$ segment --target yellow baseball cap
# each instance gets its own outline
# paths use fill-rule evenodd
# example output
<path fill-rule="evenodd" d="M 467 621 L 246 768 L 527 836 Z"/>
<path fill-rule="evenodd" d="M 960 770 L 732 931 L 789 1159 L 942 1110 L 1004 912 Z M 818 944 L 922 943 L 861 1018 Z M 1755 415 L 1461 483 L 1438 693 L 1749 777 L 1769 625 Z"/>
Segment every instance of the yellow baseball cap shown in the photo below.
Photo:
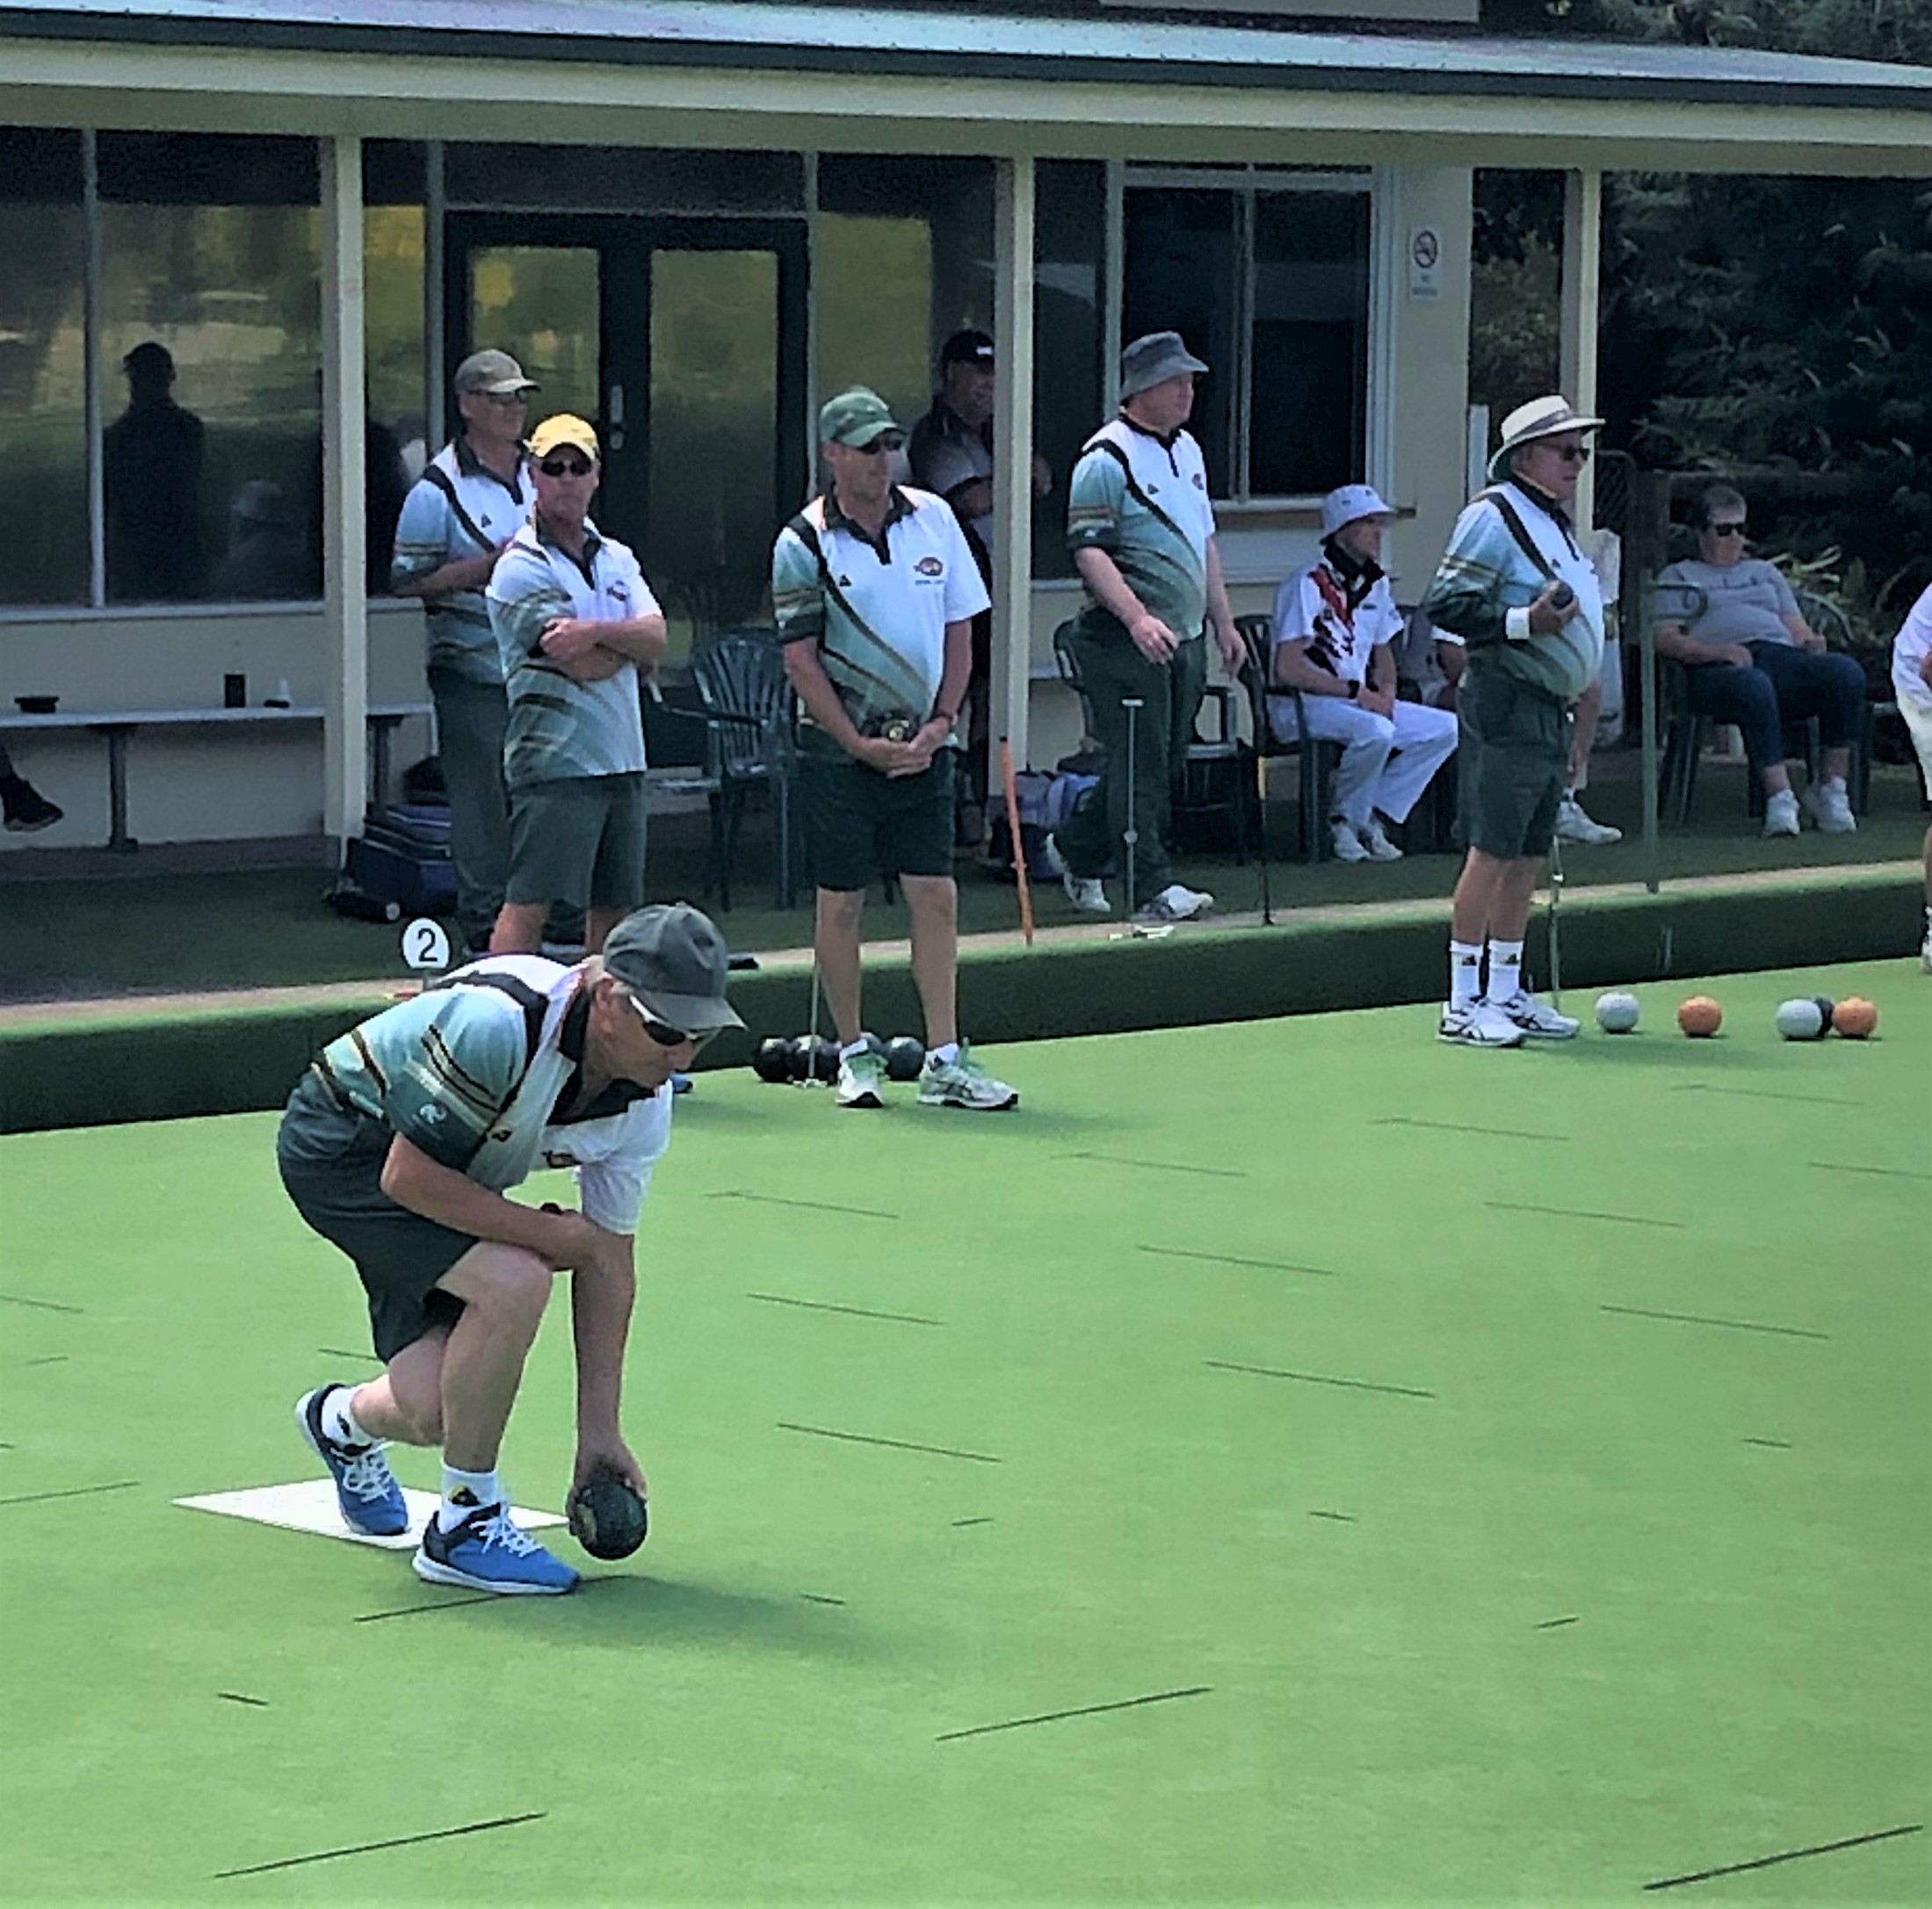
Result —
<path fill-rule="evenodd" d="M 570 446 L 582 450 L 594 462 L 600 459 L 597 435 L 593 426 L 580 417 L 568 414 L 560 414 L 543 419 L 532 432 L 529 440 L 531 454 L 539 460 L 561 446 Z"/>

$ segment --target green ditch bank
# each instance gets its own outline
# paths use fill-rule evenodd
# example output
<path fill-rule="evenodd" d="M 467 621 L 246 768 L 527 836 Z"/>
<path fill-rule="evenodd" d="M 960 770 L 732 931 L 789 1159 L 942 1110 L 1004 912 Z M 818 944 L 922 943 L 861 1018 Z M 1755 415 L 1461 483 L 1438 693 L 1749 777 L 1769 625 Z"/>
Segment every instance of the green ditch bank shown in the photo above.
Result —
<path fill-rule="evenodd" d="M 988 1045 L 1419 1002 L 1442 998 L 1446 908 L 1436 902 L 1323 912 L 1264 927 L 1252 918 L 1183 928 L 1161 937 L 1045 939 L 1031 949 L 999 943 L 961 949 L 961 1016 L 973 1039 Z M 0 1133 L 275 1109 L 319 1046 L 388 1002 L 384 987 L 222 1002 L 143 1001 L 0 1022 Z M 1581 892 L 1561 903 L 1560 950 L 1565 989 L 1906 955 L 1916 950 L 1922 918 L 1917 871 L 1899 865 L 1680 886 L 1662 893 Z M 810 1016 L 810 964 L 793 955 L 736 977 L 732 994 L 748 1029 L 717 1039 L 700 1059 L 703 1069 L 746 1065 L 759 1038 L 802 1032 Z M 921 1029 L 907 961 L 877 958 L 866 968 L 866 1022 L 883 1036 Z M 1538 985 L 1548 986 L 1547 909 L 1539 907 L 1532 922 L 1528 961 Z"/>

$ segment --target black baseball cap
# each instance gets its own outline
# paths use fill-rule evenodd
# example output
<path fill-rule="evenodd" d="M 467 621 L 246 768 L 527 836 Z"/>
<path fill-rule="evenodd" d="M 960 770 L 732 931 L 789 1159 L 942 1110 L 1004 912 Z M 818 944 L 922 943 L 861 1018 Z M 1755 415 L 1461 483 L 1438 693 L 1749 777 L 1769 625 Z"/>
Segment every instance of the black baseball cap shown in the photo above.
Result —
<path fill-rule="evenodd" d="M 960 363 L 969 363 L 991 367 L 995 362 L 995 343 L 993 338 L 984 331 L 968 329 L 959 331 L 947 339 L 940 352 L 939 364 L 941 368 Z"/>

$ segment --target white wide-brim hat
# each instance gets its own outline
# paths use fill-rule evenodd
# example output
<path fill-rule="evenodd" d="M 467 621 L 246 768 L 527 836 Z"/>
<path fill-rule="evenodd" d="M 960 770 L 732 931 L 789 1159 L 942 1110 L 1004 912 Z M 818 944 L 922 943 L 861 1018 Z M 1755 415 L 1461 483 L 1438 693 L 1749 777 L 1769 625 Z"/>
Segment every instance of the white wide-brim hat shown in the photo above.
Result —
<path fill-rule="evenodd" d="M 1593 431 L 1603 425 L 1603 418 L 1578 415 L 1563 395 L 1552 394 L 1530 401 L 1507 415 L 1501 427 L 1501 442 L 1487 464 L 1489 480 L 1499 482 L 1509 475 L 1509 460 L 1512 452 L 1524 444 L 1569 430 Z"/>

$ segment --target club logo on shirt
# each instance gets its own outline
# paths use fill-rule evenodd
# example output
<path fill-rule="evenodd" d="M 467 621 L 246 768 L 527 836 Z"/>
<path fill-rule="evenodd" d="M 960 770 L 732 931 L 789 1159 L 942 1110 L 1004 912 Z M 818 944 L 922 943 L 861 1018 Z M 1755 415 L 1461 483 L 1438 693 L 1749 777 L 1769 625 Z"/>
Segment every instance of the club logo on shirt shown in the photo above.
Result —
<path fill-rule="evenodd" d="M 1197 473 L 1192 477 L 1191 481 L 1196 489 L 1205 490 L 1205 479 L 1201 474 Z"/>
<path fill-rule="evenodd" d="M 573 1168 L 579 1164 L 573 1153 L 546 1150 L 544 1156 L 546 1166 L 552 1168 Z"/>
<path fill-rule="evenodd" d="M 921 575 L 935 578 L 944 575 L 945 567 L 943 560 L 936 555 L 929 554 L 920 560 L 915 568 Z"/>
<path fill-rule="evenodd" d="M 424 1105 L 421 1110 L 419 1117 L 424 1124 L 433 1125 L 440 1124 L 446 1117 L 445 1109 L 432 1103 Z"/>
<path fill-rule="evenodd" d="M 620 581 L 611 582 L 608 587 L 607 593 L 615 602 L 626 603 L 630 600 L 627 584 Z"/>

